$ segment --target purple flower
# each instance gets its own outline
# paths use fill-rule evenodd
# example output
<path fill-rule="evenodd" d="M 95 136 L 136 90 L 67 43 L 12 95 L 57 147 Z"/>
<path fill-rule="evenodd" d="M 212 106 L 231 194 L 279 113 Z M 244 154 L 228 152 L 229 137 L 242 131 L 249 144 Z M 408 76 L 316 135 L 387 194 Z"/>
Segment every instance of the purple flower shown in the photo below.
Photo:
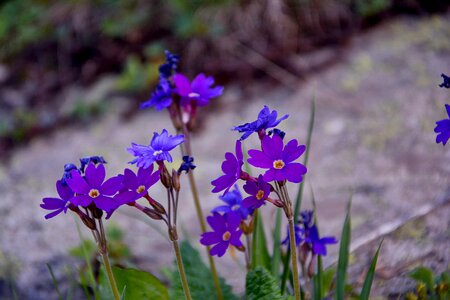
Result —
<path fill-rule="evenodd" d="M 165 161 L 172 162 L 172 158 L 169 152 L 170 151 L 180 144 L 184 142 L 184 135 L 179 135 L 173 136 L 169 135 L 166 129 L 163 129 L 161 135 L 155 132 L 153 138 L 148 146 L 140 145 L 133 143 L 132 144 L 131 148 L 126 149 L 137 158 L 130 162 L 132 164 L 136 163 L 137 167 L 148 168 L 156 161 Z"/>
<path fill-rule="evenodd" d="M 209 252 L 211 256 L 217 255 L 218 257 L 222 257 L 224 255 L 230 244 L 236 247 L 243 247 L 242 243 L 240 239 L 242 232 L 239 228 L 239 226 L 241 219 L 239 215 L 235 213 L 231 213 L 223 215 L 217 214 L 219 213 L 214 213 L 213 216 L 207 217 L 207 221 L 213 230 L 212 232 L 207 232 L 203 233 L 201 238 L 200 243 L 206 246 L 214 245 Z"/>
<path fill-rule="evenodd" d="M 308 229 L 312 227 L 314 222 L 314 217 L 313 219 L 314 213 L 312 210 L 305 210 L 300 213 L 300 219 L 299 223 L 301 223 L 305 229 Z"/>
<path fill-rule="evenodd" d="M 299 227 L 298 225 L 294 225 L 295 241 L 297 247 L 303 240 L 303 238 L 304 230 Z M 287 235 L 285 239 L 282 242 L 283 245 L 288 245 L 290 248 L 290 239 L 289 228 L 289 224 L 287 227 Z"/>
<path fill-rule="evenodd" d="M 71 178 L 71 175 L 70 175 L 73 170 L 77 170 L 79 172 L 77 167 L 73 164 L 69 163 L 64 165 L 64 172 L 62 177 L 61 180 L 62 185 L 67 185 L 66 180 L 69 178 Z"/>
<path fill-rule="evenodd" d="M 123 187 L 119 193 L 113 198 L 119 205 L 124 204 L 136 201 L 146 195 L 149 188 L 155 184 L 160 178 L 160 174 L 159 170 L 153 173 L 153 164 L 149 168 L 145 169 L 140 167 L 136 175 L 131 169 L 125 169 L 123 177 Z"/>
<path fill-rule="evenodd" d="M 179 63 L 179 55 L 173 54 L 167 50 L 164 51 L 166 58 L 166 62 L 159 67 L 160 78 L 162 78 L 166 79 L 170 78 L 175 71 L 176 71 L 178 63 Z"/>
<path fill-rule="evenodd" d="M 442 142 L 443 146 L 445 146 L 450 137 L 450 105 L 446 104 L 445 105 L 446 109 L 449 119 L 444 119 L 436 122 L 436 126 L 434 130 L 437 134 L 436 139 L 436 143 L 438 143 L 438 144 Z"/>
<path fill-rule="evenodd" d="M 142 109 L 149 107 L 153 107 L 153 106 L 159 111 L 164 109 L 170 106 L 172 102 L 172 94 L 173 90 L 169 81 L 161 77 L 160 81 L 156 87 L 155 91 L 152 94 L 150 99 L 145 102 L 142 103 L 140 107 Z"/>
<path fill-rule="evenodd" d="M 445 88 L 449 89 L 450 87 L 450 77 L 442 73 L 441 76 L 443 79 L 443 83 L 440 84 L 439 87 L 444 88 Z"/>
<path fill-rule="evenodd" d="M 121 188 L 122 182 L 122 177 L 120 176 L 113 177 L 105 181 L 105 168 L 103 164 L 99 164 L 96 166 L 92 161 L 86 168 L 85 176 L 83 177 L 76 171 L 72 171 L 71 175 L 72 178 L 67 179 L 67 183 L 72 190 L 76 193 L 76 196 L 70 200 L 73 205 L 86 207 L 93 203 L 99 208 L 107 212 L 110 212 L 117 208 L 117 204 L 112 197 Z"/>
<path fill-rule="evenodd" d="M 69 200 L 73 199 L 74 193 L 69 186 L 63 184 L 61 180 L 56 181 L 56 187 L 58 194 L 60 198 L 43 198 L 43 203 L 39 206 L 46 210 L 50 210 L 54 211 L 46 215 L 45 214 L 45 219 L 49 219 L 54 217 L 62 212 L 66 213 L 67 209 L 69 206 Z"/>
<path fill-rule="evenodd" d="M 282 121 L 286 119 L 290 115 L 285 115 L 277 120 L 277 116 L 278 114 L 276 110 L 271 111 L 267 106 L 263 106 L 265 107 L 259 112 L 257 120 L 253 121 L 253 122 L 234 127 L 232 130 L 235 130 L 239 132 L 244 133 L 240 139 L 240 140 L 244 140 L 249 137 L 252 133 L 257 132 L 271 128 L 275 127 Z"/>
<path fill-rule="evenodd" d="M 223 213 L 228 213 L 235 212 L 239 214 L 242 220 L 245 220 L 252 211 L 242 205 L 242 196 L 239 190 L 236 184 L 234 190 L 228 192 L 218 198 L 227 204 L 227 205 L 218 206 L 212 210 L 212 212 Z"/>
<path fill-rule="evenodd" d="M 306 235 L 305 242 L 308 243 L 312 250 L 313 254 L 319 255 L 326 256 L 327 252 L 326 245 L 329 244 L 336 244 L 337 242 L 336 238 L 330 236 L 321 238 L 320 239 L 316 225 L 313 225 L 308 231 L 307 229 Z"/>
<path fill-rule="evenodd" d="M 188 78 L 181 74 L 176 74 L 172 77 L 176 88 L 176 92 L 180 95 L 181 99 L 181 106 L 189 106 L 192 102 L 196 102 L 196 106 L 204 106 L 208 105 L 210 99 L 217 97 L 221 95 L 223 91 L 223 86 L 210 87 L 215 83 L 213 77 L 207 77 L 203 74 L 198 74 L 190 84 Z"/>
<path fill-rule="evenodd" d="M 186 174 L 191 170 L 195 169 L 197 167 L 192 163 L 194 162 L 194 158 L 186 155 L 182 157 L 183 161 L 178 170 L 178 174 L 181 174 L 184 170 L 186 173 Z"/>
<path fill-rule="evenodd" d="M 236 182 L 241 176 L 242 170 L 241 170 L 243 163 L 243 154 L 241 145 L 241 141 L 236 141 L 235 151 L 237 156 L 230 152 L 225 153 L 225 160 L 222 164 L 221 168 L 225 174 L 211 182 L 212 185 L 215 186 L 212 192 L 215 193 L 225 190 L 224 194 L 228 192 L 228 191 Z"/>
<path fill-rule="evenodd" d="M 262 175 L 259 175 L 257 182 L 249 180 L 243 187 L 244 189 L 250 196 L 243 200 L 242 206 L 253 209 L 256 209 L 262 206 L 265 202 L 269 195 L 271 190 L 271 185 L 265 182 Z"/>
<path fill-rule="evenodd" d="M 91 162 L 95 163 L 93 164 L 98 164 L 100 163 L 105 164 L 107 163 L 103 157 L 101 156 L 88 156 L 90 157 L 85 157 L 80 159 L 81 168 L 80 166 L 81 173 L 85 171 L 85 167 Z"/>
<path fill-rule="evenodd" d="M 274 180 L 279 181 L 287 180 L 291 182 L 298 183 L 302 181 L 302 177 L 307 171 L 306 167 L 299 163 L 293 163 L 293 161 L 299 158 L 305 150 L 305 145 L 299 145 L 296 139 L 290 141 L 283 147 L 283 139 L 278 135 L 273 135 L 272 137 L 264 136 L 262 140 L 262 151 L 253 149 L 248 152 L 249 156 L 248 163 L 256 167 L 268 169 L 264 175 L 264 181 L 269 182 Z"/>

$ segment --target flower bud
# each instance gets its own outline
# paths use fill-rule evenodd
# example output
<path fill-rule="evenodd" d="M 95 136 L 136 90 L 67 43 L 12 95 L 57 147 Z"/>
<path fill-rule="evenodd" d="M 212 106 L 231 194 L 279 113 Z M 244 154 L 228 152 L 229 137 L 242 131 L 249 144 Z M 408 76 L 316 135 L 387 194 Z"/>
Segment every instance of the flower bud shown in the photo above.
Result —
<path fill-rule="evenodd" d="M 298 249 L 299 256 L 299 260 L 303 266 L 305 264 L 308 256 L 309 250 L 309 248 L 307 244 L 303 243 Z"/>
<path fill-rule="evenodd" d="M 245 248 L 246 249 L 242 244 L 241 246 L 237 247 L 239 246 L 235 246 L 236 249 L 242 252 L 245 252 Z"/>
<path fill-rule="evenodd" d="M 161 214 L 157 212 L 157 211 L 146 207 L 146 208 L 143 209 L 143 212 L 151 218 L 157 220 L 161 220 L 162 218 Z"/>
<path fill-rule="evenodd" d="M 153 201 L 150 203 L 153 208 L 159 213 L 162 214 L 166 214 L 166 211 L 164 207 L 160 203 L 156 201 Z"/>
<path fill-rule="evenodd" d="M 169 189 L 170 188 L 172 187 L 172 182 L 171 177 L 166 167 L 163 165 L 162 169 L 161 167 L 160 175 L 161 181 L 164 186 Z"/>
<path fill-rule="evenodd" d="M 85 214 L 79 214 L 80 217 L 82 221 L 88 228 L 92 230 L 96 230 L 96 225 L 95 220 L 89 217 Z"/>
<path fill-rule="evenodd" d="M 314 271 L 314 266 L 315 256 L 314 254 L 311 258 L 308 268 L 308 271 L 307 272 L 309 277 L 311 278 L 313 277 L 315 272 Z"/>
<path fill-rule="evenodd" d="M 176 192 L 179 192 L 180 190 L 180 177 L 178 173 L 175 169 L 172 169 L 172 185 Z"/>
<path fill-rule="evenodd" d="M 251 233 L 250 227 L 243 221 L 241 221 L 240 226 L 240 228 L 245 235 L 247 235 Z"/>
<path fill-rule="evenodd" d="M 92 213 L 93 217 L 97 219 L 101 219 L 102 215 L 103 215 L 103 211 L 97 207 L 93 202 L 90 206 L 89 204 L 89 209 Z"/>

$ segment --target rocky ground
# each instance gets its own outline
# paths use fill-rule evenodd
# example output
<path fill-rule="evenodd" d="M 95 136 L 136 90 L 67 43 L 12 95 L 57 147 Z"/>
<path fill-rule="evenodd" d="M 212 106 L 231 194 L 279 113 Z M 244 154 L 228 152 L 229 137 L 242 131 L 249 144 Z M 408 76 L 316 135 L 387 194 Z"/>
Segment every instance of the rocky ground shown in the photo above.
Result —
<path fill-rule="evenodd" d="M 197 166 L 196 174 L 205 213 L 219 203 L 216 195 L 211 194 L 209 182 L 220 174 L 220 165 L 225 151 L 232 151 L 237 134 L 227 129 L 235 125 L 253 120 L 264 104 L 291 116 L 281 125 L 289 137 L 305 141 L 311 99 L 315 98 L 317 112 L 306 187 L 305 207 L 311 207 L 309 187 L 314 190 L 322 234 L 339 235 L 348 198 L 353 192 L 352 221 L 352 249 L 356 250 L 351 271 L 356 282 L 382 236 L 387 236 L 381 252 L 374 293 L 381 297 L 394 297 L 412 287 L 405 274 L 421 262 L 439 271 L 449 266 L 450 167 L 447 163 L 450 158 L 448 149 L 435 144 L 434 122 L 445 117 L 444 104 L 449 101 L 450 91 L 438 87 L 441 72 L 450 72 L 450 23 L 447 15 L 420 19 L 397 19 L 354 38 L 344 51 L 339 62 L 296 83 L 296 88 L 256 83 L 251 88 L 254 96 L 248 97 L 238 88 L 230 86 L 214 108 L 208 111 L 201 131 L 194 138 L 193 143 Z M 13 278 L 20 299 L 56 299 L 45 263 L 49 263 L 55 268 L 57 280 L 66 280 L 66 266 L 75 266 L 79 263 L 68 257 L 68 249 L 80 243 L 73 216 L 69 214 L 45 221 L 43 211 L 38 207 L 41 197 L 55 195 L 54 182 L 61 174 L 62 165 L 87 155 L 102 155 L 108 160 L 108 174 L 120 173 L 131 158 L 125 149 L 133 142 L 147 143 L 153 132 L 172 127 L 165 112 L 142 111 L 126 122 L 117 116 L 127 98 L 111 99 L 107 114 L 87 126 L 67 127 L 31 141 L 28 145 L 14 150 L 9 161 L 0 166 L 0 189 L 2 197 L 0 204 L 0 299 L 8 279 Z M 134 211 L 127 208 L 113 217 L 126 233 L 126 241 L 143 269 L 156 274 L 173 259 L 168 241 L 147 224 L 129 216 Z M 181 202 L 180 224 L 186 237 L 198 242 L 199 228 L 190 194 L 186 193 Z M 230 258 L 216 259 L 221 274 L 240 292 L 243 288 L 243 276 L 236 275 L 236 264 Z M 324 263 L 329 265 L 335 261 L 337 249 L 335 245 Z M 299 64 L 316 57 L 312 55 L 297 58 Z M 268 221 L 273 215 L 273 208 L 266 207 Z M 247 148 L 257 144 L 255 139 L 250 139 Z M 156 197 L 163 199 L 162 191 L 156 191 Z"/>

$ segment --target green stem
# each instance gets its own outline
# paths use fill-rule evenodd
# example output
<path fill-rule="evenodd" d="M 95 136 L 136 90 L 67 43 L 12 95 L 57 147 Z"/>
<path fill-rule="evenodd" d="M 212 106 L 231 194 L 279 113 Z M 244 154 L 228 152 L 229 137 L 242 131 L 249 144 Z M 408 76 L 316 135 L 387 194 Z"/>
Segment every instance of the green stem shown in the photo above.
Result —
<path fill-rule="evenodd" d="M 288 219 L 289 227 L 290 246 L 291 250 L 291 255 L 293 274 L 294 290 L 295 294 L 295 298 L 296 300 L 300 300 L 300 293 L 299 278 L 297 260 L 296 246 L 295 235 L 294 222 L 292 217 Z"/>
<path fill-rule="evenodd" d="M 178 243 L 178 240 L 174 240 L 172 241 L 176 257 L 176 259 L 179 272 L 186 300 L 190 300 L 192 299 L 187 281 L 186 275 L 185 273 L 181 255 Z"/>
<path fill-rule="evenodd" d="M 114 276 L 112 271 L 107 252 L 103 253 L 101 252 L 102 259 L 105 266 L 108 278 L 114 297 L 115 300 L 119 300 L 120 298 L 120 296 Z"/>

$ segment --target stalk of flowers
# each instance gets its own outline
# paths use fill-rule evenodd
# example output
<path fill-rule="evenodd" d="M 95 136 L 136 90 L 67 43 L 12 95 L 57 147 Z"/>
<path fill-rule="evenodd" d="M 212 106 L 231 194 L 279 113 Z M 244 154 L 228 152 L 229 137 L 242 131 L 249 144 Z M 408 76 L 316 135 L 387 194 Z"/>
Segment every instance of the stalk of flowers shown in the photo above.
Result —
<path fill-rule="evenodd" d="M 73 164 L 66 164 L 64 167 L 64 173 L 61 179 L 56 181 L 56 187 L 59 197 L 44 198 L 40 207 L 51 212 L 44 217 L 49 219 L 54 217 L 69 210 L 77 214 L 85 226 L 91 231 L 96 242 L 105 267 L 114 297 L 117 300 L 120 298 L 119 292 L 109 262 L 107 241 L 103 224 L 102 218 L 105 212 L 107 220 L 118 207 L 120 205 L 115 201 L 114 196 L 122 186 L 123 178 L 120 176 L 115 176 L 105 180 L 106 173 L 104 165 L 107 162 L 100 156 L 93 156 L 80 159 L 80 169 Z"/>
<path fill-rule="evenodd" d="M 211 182 L 214 187 L 212 191 L 216 193 L 224 191 L 223 197 L 229 194 L 229 189 L 239 181 L 244 181 L 244 189 L 249 196 L 242 200 L 241 206 L 251 210 L 250 216 L 267 202 L 283 209 L 288 220 L 290 236 L 294 288 L 296 299 L 300 299 L 300 291 L 296 252 L 295 232 L 292 203 L 286 187 L 287 182 L 300 183 L 307 171 L 306 167 L 299 163 L 295 162 L 305 151 L 305 146 L 301 145 L 294 139 L 286 143 L 283 141 L 285 133 L 275 128 L 282 121 L 288 117 L 288 114 L 278 119 L 278 113 L 265 106 L 260 112 L 256 120 L 233 128 L 232 129 L 244 134 L 236 141 L 235 153 L 227 152 L 222 167 L 223 175 Z M 200 242 L 205 245 L 214 245 L 209 254 L 222 256 L 230 245 L 238 248 L 243 246 L 238 238 L 243 233 L 236 226 L 235 216 L 241 216 L 241 221 L 245 221 L 243 214 L 236 214 L 234 208 L 229 212 L 222 209 L 223 215 L 217 214 L 217 208 L 213 215 L 207 219 L 213 231 L 203 234 Z M 256 132 L 261 143 L 261 149 L 252 149 L 248 151 L 248 163 L 256 168 L 265 169 L 264 173 L 254 177 L 242 170 L 244 159 L 241 143 L 254 133 Z M 274 128 L 268 132 L 268 128 Z M 276 197 L 271 197 L 272 193 Z"/>
<path fill-rule="evenodd" d="M 203 107 L 208 105 L 210 100 L 221 95 L 223 91 L 223 86 L 214 86 L 214 78 L 203 74 L 199 74 L 191 81 L 184 75 L 178 72 L 179 56 L 165 50 L 166 62 L 159 67 L 159 82 L 149 100 L 141 104 L 141 108 L 154 107 L 157 111 L 167 109 L 171 120 L 178 134 L 184 134 L 184 142 L 181 148 L 182 153 L 184 157 L 193 157 L 190 138 L 191 133 L 195 126 L 198 108 Z M 189 172 L 188 177 L 193 197 L 197 215 L 202 232 L 206 232 L 206 227 L 196 184 L 195 178 L 193 172 Z M 212 257 L 208 256 L 215 286 L 219 300 L 223 299 L 222 293 L 214 261 Z"/>

